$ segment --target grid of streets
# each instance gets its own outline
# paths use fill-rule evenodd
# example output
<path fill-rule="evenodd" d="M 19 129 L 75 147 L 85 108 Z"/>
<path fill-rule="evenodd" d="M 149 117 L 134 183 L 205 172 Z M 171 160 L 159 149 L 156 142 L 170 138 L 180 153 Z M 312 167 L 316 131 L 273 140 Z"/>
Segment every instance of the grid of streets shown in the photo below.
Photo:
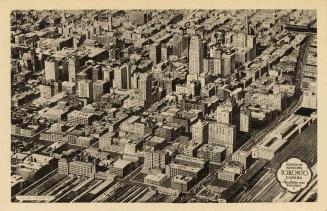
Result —
<path fill-rule="evenodd" d="M 197 202 L 282 202 L 315 201 L 317 197 L 317 86 L 317 21 L 316 10 L 215 10 L 16 10 L 11 13 L 11 202 L 165 202 L 174 203 Z M 281 186 L 275 176 L 280 164 L 294 156 L 307 163 L 313 175 L 307 186 L 296 193 L 289 192 Z"/>

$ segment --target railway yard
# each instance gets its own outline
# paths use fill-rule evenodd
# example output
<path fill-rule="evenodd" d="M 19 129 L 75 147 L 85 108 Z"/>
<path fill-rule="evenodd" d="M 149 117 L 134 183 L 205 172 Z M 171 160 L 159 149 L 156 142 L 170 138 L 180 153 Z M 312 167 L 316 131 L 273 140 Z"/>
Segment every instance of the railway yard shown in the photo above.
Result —
<path fill-rule="evenodd" d="M 70 175 L 65 175 L 56 173 L 48 176 L 32 189 L 30 187 L 28 192 L 25 191 L 18 194 L 26 196 L 39 196 L 41 202 L 42 200 L 42 196 L 50 196 L 54 197 L 53 202 L 146 202 L 173 201 L 174 197 L 164 194 L 150 188 L 144 186 L 139 186 L 122 182 L 116 182 L 112 180 L 102 180 Z"/>

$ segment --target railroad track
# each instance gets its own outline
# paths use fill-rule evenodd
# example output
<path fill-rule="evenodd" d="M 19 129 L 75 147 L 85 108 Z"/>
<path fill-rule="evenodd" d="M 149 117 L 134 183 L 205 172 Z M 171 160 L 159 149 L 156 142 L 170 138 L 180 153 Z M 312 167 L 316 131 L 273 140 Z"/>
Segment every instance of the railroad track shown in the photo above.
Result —
<path fill-rule="evenodd" d="M 15 201 L 16 200 L 16 196 L 21 195 L 25 195 L 29 193 L 34 189 L 38 187 L 42 184 L 47 181 L 56 174 L 57 174 L 58 170 L 59 169 L 56 169 L 52 171 L 43 177 L 27 187 L 18 193 L 11 197 L 11 201 Z"/>

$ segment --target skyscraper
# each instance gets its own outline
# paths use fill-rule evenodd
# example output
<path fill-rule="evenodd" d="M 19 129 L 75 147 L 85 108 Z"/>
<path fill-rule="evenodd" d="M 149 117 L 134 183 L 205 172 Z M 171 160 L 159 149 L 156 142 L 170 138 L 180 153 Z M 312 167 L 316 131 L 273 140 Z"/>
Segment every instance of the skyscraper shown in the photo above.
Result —
<path fill-rule="evenodd" d="M 165 61 L 168 60 L 170 55 L 172 55 L 173 51 L 173 50 L 172 46 L 164 44 L 162 45 L 161 46 L 161 61 Z"/>
<path fill-rule="evenodd" d="M 189 60 L 189 74 L 200 75 L 203 71 L 203 57 L 204 53 L 203 50 L 203 46 L 202 39 L 197 36 L 193 36 L 190 41 Z"/>
<path fill-rule="evenodd" d="M 247 38 L 247 47 L 250 48 L 250 60 L 253 60 L 256 56 L 256 36 L 250 35 L 248 35 Z"/>
<path fill-rule="evenodd" d="M 62 82 L 60 81 L 58 82 L 53 82 L 54 90 L 54 95 L 55 95 L 61 92 L 62 90 Z"/>
<path fill-rule="evenodd" d="M 108 14 L 108 25 L 109 31 L 112 31 L 113 25 L 113 18 L 111 14 Z"/>
<path fill-rule="evenodd" d="M 214 122 L 210 122 L 208 128 L 208 144 L 213 145 L 225 147 L 227 152 L 227 155 L 229 155 L 235 151 L 236 149 L 237 144 L 236 133 L 236 126 L 234 125 L 230 125 L 223 123 Z"/>
<path fill-rule="evenodd" d="M 37 59 L 35 48 L 33 48 L 35 47 L 31 48 L 30 55 L 31 53 L 31 62 L 33 67 L 32 71 L 35 72 L 38 70 L 38 57 Z"/>
<path fill-rule="evenodd" d="M 171 50 L 173 51 L 172 54 L 178 57 L 180 57 L 184 56 L 188 57 L 189 41 L 189 37 L 188 35 L 178 34 L 174 34 L 172 40 L 173 49 Z"/>
<path fill-rule="evenodd" d="M 248 110 L 243 110 L 245 111 L 241 111 L 240 116 L 240 131 L 245 132 L 249 132 L 251 128 L 251 112 Z"/>
<path fill-rule="evenodd" d="M 143 101 L 145 106 L 151 105 L 152 101 L 152 75 L 147 73 L 142 73 L 144 74 L 140 74 L 139 81 L 139 99 Z"/>
<path fill-rule="evenodd" d="M 113 87 L 119 89 L 130 89 L 131 87 L 131 69 L 130 65 L 126 64 L 118 68 L 114 69 L 114 74 Z"/>
<path fill-rule="evenodd" d="M 100 80 L 102 80 L 102 74 L 103 76 L 102 71 L 102 70 L 100 65 L 94 65 L 96 66 L 92 66 L 91 71 L 91 77 L 93 82 Z"/>
<path fill-rule="evenodd" d="M 176 57 L 181 57 L 182 45 L 182 35 L 178 34 L 174 34 L 172 39 L 173 45 L 173 55 L 178 56 Z"/>
<path fill-rule="evenodd" d="M 141 11 L 130 11 L 129 14 L 129 19 L 133 25 L 142 25 L 146 23 L 150 20 L 151 20 L 151 14 L 149 12 Z"/>
<path fill-rule="evenodd" d="M 188 58 L 189 56 L 189 49 L 190 39 L 189 35 L 183 35 L 182 38 L 182 48 L 181 55 L 182 57 L 185 56 Z"/>
<path fill-rule="evenodd" d="M 208 123 L 206 122 L 202 122 L 200 119 L 198 122 L 192 125 L 192 140 L 196 143 L 207 143 L 208 139 Z"/>
<path fill-rule="evenodd" d="M 162 172 L 165 168 L 169 161 L 169 156 L 163 151 L 158 150 L 158 151 L 145 150 L 144 153 L 144 164 L 143 171 L 147 172 L 155 170 L 158 172 Z"/>
<path fill-rule="evenodd" d="M 212 72 L 215 74 L 222 74 L 222 57 L 221 59 L 222 54 L 221 49 L 220 51 L 217 47 L 213 47 L 215 48 L 210 49 L 210 58 L 211 56 L 210 60 L 212 60 L 213 70 Z"/>
<path fill-rule="evenodd" d="M 92 99 L 93 97 L 93 90 L 92 81 L 90 80 L 82 80 L 78 82 L 78 87 L 79 97 L 81 98 L 85 98 Z"/>
<path fill-rule="evenodd" d="M 79 58 L 75 56 L 69 59 L 68 69 L 69 75 L 68 73 L 69 81 L 72 82 L 76 82 L 76 76 L 80 69 L 80 65 Z"/>
<path fill-rule="evenodd" d="M 107 83 L 108 85 L 108 83 L 102 80 L 99 80 L 93 83 L 93 98 L 95 102 L 100 101 L 101 98 L 103 94 L 107 93 L 108 89 Z"/>
<path fill-rule="evenodd" d="M 113 88 L 118 89 L 123 89 L 124 85 L 123 86 L 125 80 L 123 72 L 121 69 L 122 68 L 118 68 L 118 67 L 114 69 L 114 73 Z"/>
<path fill-rule="evenodd" d="M 249 25 L 248 14 L 245 15 L 244 24 L 244 32 L 247 34 L 249 34 Z"/>
<path fill-rule="evenodd" d="M 232 111 L 229 107 L 219 106 L 217 108 L 217 122 L 219 122 L 227 124 L 231 124 L 232 122 L 232 115 L 233 115 Z"/>
<path fill-rule="evenodd" d="M 56 59 L 51 58 L 45 61 L 45 79 L 48 80 L 52 80 L 57 81 L 59 80 L 59 76 L 58 61 L 54 60 Z"/>
<path fill-rule="evenodd" d="M 223 103 L 218 106 L 216 111 L 217 113 L 217 122 L 222 123 L 228 124 L 229 125 L 233 124 L 234 125 L 239 125 L 239 108 L 236 103 L 234 99 L 235 98 L 229 97 Z"/>
<path fill-rule="evenodd" d="M 150 50 L 149 55 L 150 59 L 153 63 L 153 65 L 155 65 L 159 63 L 161 58 L 161 53 L 160 44 L 156 43 L 154 43 L 150 46 Z"/>
<path fill-rule="evenodd" d="M 129 64 L 124 64 L 122 68 L 126 70 L 126 89 L 130 89 L 132 88 L 131 85 L 131 78 L 132 74 L 131 65 Z"/>
<path fill-rule="evenodd" d="M 64 59 L 62 61 L 62 65 L 61 80 L 64 81 L 68 81 L 69 79 L 69 64 L 68 60 Z"/>
<path fill-rule="evenodd" d="M 236 33 L 234 33 L 233 38 L 232 44 L 234 47 L 243 48 L 247 46 L 247 35 L 246 33 L 241 31 L 242 32 Z"/>
<path fill-rule="evenodd" d="M 230 53 L 232 54 L 223 54 L 222 57 L 223 62 L 222 64 L 222 68 L 221 75 L 224 76 L 231 74 L 229 73 L 234 73 L 235 67 L 235 53 Z"/>
<path fill-rule="evenodd" d="M 233 33 L 231 32 L 227 32 L 229 33 L 225 34 L 224 38 L 225 42 L 226 47 L 227 46 L 231 46 L 233 42 Z"/>

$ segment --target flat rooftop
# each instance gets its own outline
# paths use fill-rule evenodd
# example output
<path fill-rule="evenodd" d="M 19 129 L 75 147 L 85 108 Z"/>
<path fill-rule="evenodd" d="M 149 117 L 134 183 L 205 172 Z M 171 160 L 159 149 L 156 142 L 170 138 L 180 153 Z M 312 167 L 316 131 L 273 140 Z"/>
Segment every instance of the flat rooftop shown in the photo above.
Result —
<path fill-rule="evenodd" d="M 126 160 L 122 159 L 121 159 L 117 160 L 117 161 L 113 163 L 113 167 L 120 168 L 121 168 L 121 169 L 126 167 L 127 165 L 131 164 L 131 161 Z"/>

